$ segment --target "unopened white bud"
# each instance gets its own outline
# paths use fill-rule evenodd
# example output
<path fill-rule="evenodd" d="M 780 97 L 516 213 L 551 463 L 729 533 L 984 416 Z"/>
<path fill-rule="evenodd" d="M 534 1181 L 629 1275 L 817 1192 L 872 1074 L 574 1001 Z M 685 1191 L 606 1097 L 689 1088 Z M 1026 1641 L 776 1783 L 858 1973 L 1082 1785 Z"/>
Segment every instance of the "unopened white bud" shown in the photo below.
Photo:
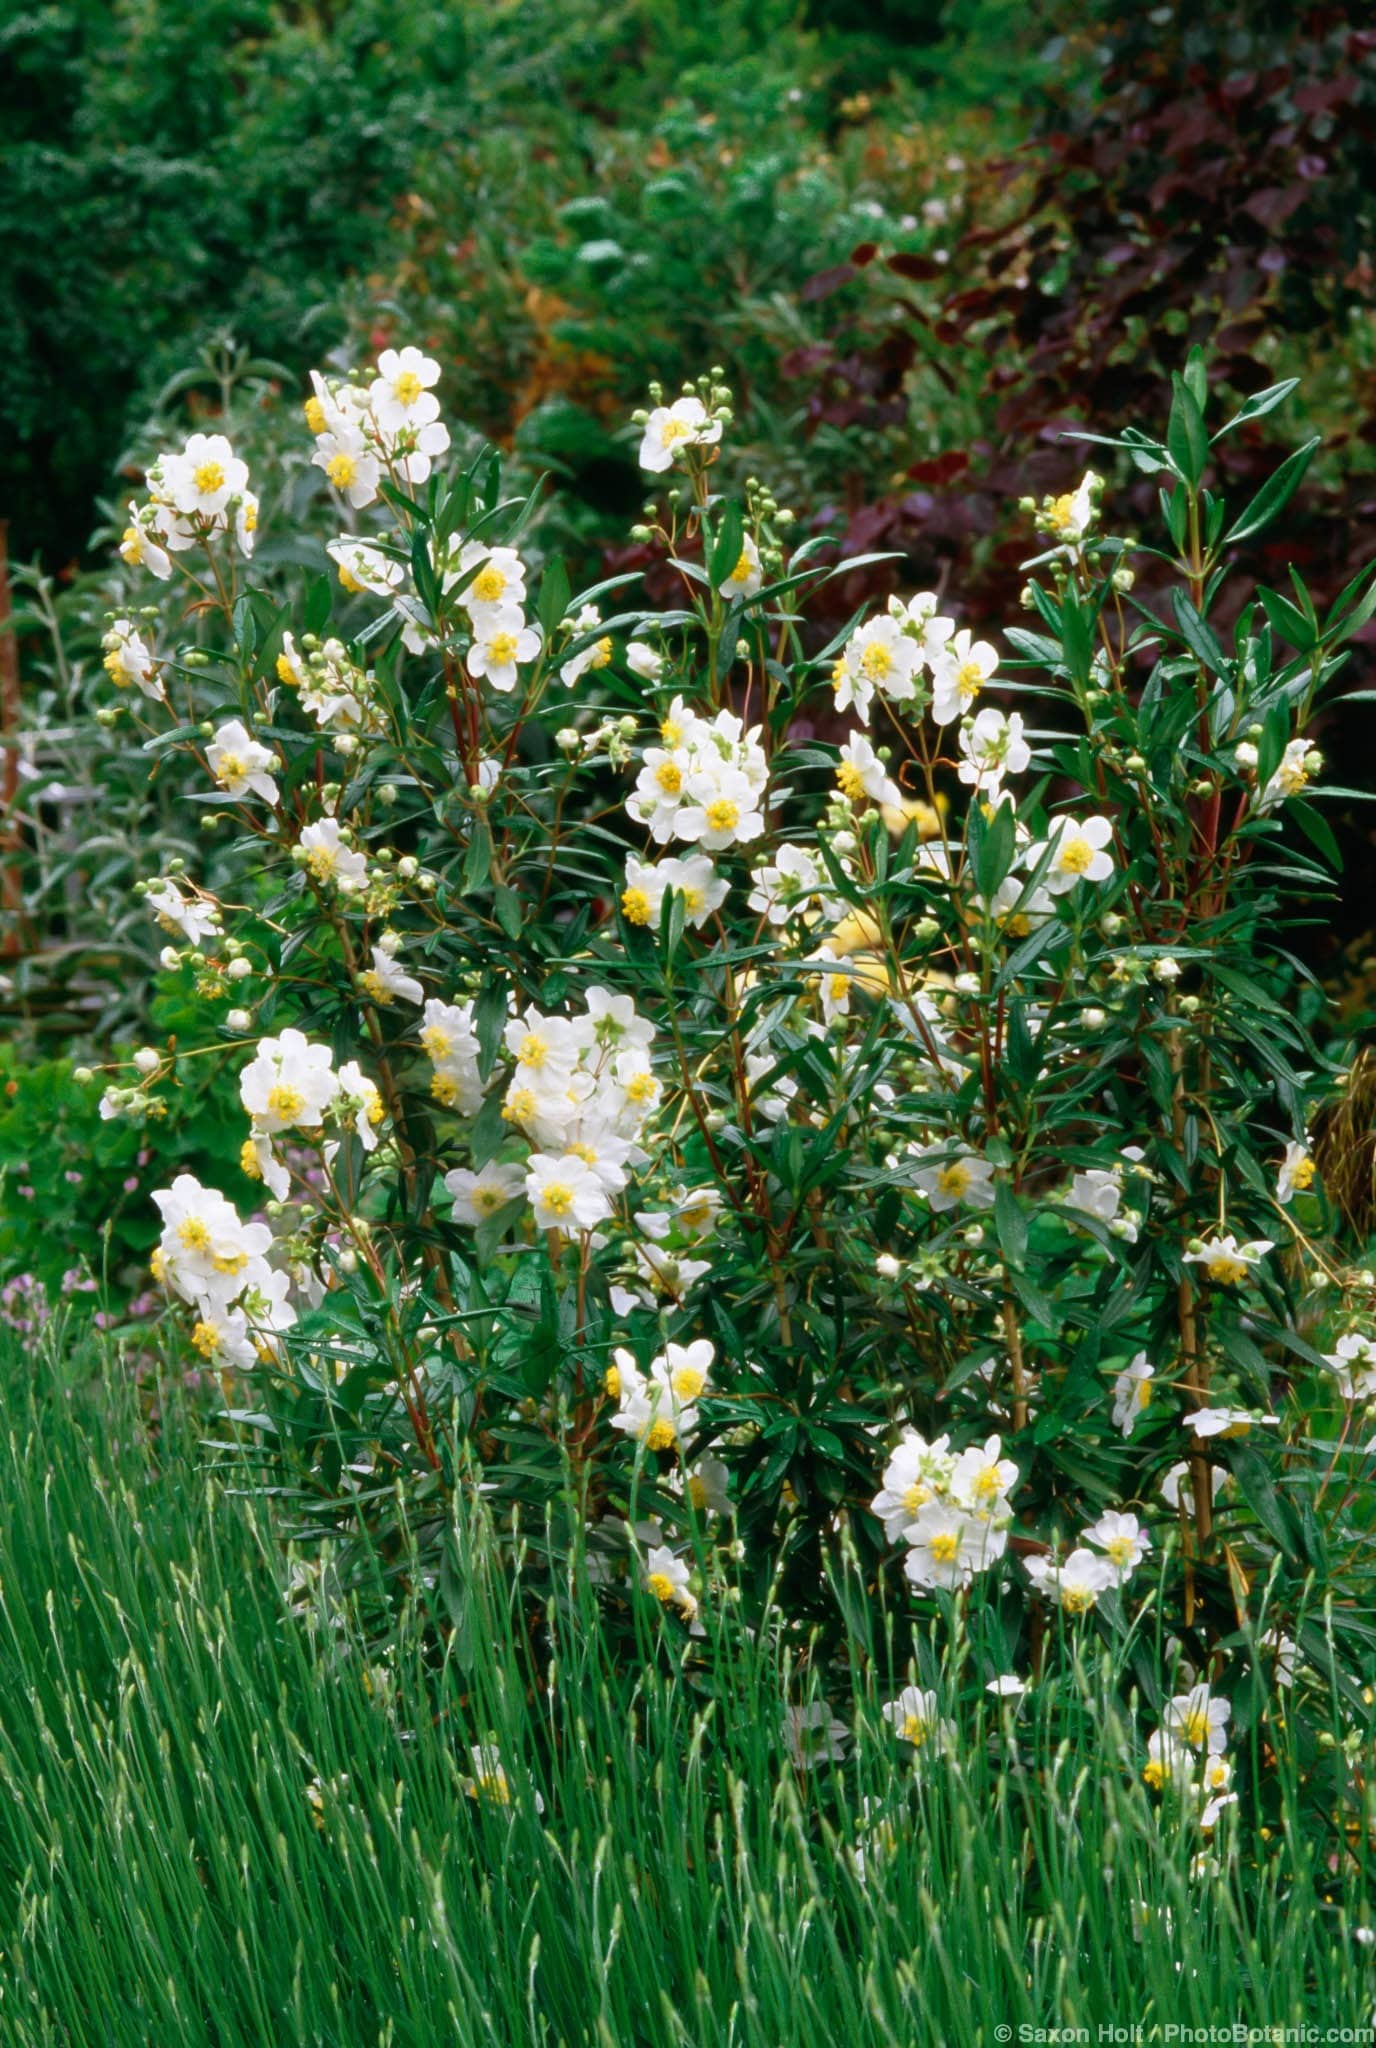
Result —
<path fill-rule="evenodd" d="M 893 1255 L 889 1253 L 881 1253 L 875 1259 L 875 1269 L 879 1276 L 886 1279 L 897 1279 L 901 1271 L 900 1261 Z"/>
<path fill-rule="evenodd" d="M 248 1032 L 252 1023 L 251 1012 L 242 1008 L 234 1008 L 227 1013 L 224 1021 L 226 1029 L 238 1035 Z"/>
<path fill-rule="evenodd" d="M 1085 1009 L 1081 1014 L 1081 1022 L 1087 1029 L 1096 1030 L 1102 1028 L 1107 1020 L 1106 1012 L 1101 1008 L 1092 1006 Z"/>
<path fill-rule="evenodd" d="M 413 880 L 419 871 L 419 863 L 414 855 L 404 855 L 397 863 L 397 873 L 399 878 L 406 881 Z"/>
<path fill-rule="evenodd" d="M 556 745 L 561 752 L 569 756 L 579 750 L 580 743 L 580 736 L 576 729 L 568 726 L 560 729 L 556 735 Z"/>
<path fill-rule="evenodd" d="M 149 1075 L 157 1071 L 162 1062 L 159 1053 L 153 1047 L 145 1046 L 138 1049 L 133 1056 L 133 1064 L 140 1074 Z"/>
<path fill-rule="evenodd" d="M 240 956 L 232 959 L 228 962 L 225 971 L 229 979 L 239 981 L 249 977 L 253 971 L 252 964 L 247 958 Z"/>
<path fill-rule="evenodd" d="M 1182 972 L 1179 962 L 1170 956 L 1163 956 L 1154 962 L 1151 970 L 1153 975 L 1159 982 L 1168 984 L 1178 980 Z"/>
<path fill-rule="evenodd" d="M 169 946 L 163 948 L 159 955 L 160 964 L 166 971 L 175 971 L 181 965 L 181 957 L 176 948 Z"/>

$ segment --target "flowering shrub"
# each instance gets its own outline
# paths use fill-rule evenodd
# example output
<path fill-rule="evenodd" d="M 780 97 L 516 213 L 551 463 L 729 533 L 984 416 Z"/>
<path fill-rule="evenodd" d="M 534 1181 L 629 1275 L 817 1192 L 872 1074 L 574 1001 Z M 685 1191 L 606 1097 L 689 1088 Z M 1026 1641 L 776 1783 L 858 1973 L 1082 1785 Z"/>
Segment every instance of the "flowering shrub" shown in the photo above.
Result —
<path fill-rule="evenodd" d="M 449 467 L 435 362 L 404 346 L 361 377 L 314 379 L 306 421 L 340 505 L 335 576 L 276 606 L 250 580 L 255 480 L 220 436 L 198 436 L 153 466 L 123 553 L 187 592 L 186 634 L 160 645 L 113 621 L 109 671 L 152 751 L 182 750 L 233 839 L 233 884 L 208 893 L 180 861 L 141 885 L 174 967 L 189 967 L 218 1035 L 148 1050 L 105 1088 L 103 1115 L 137 1121 L 206 1061 L 233 1067 L 244 1117 L 239 1168 L 263 1186 L 256 1218 L 189 1173 L 162 1190 L 156 1272 L 214 1367 L 247 1465 L 290 1492 L 305 1528 L 389 1544 L 403 1517 L 462 1625 L 446 1498 L 461 1484 L 481 1488 L 497 1530 L 546 1559 L 551 1593 L 579 1549 L 629 1631 L 662 1609 L 668 1634 L 786 1621 L 838 1646 L 856 1596 L 878 1603 L 894 1660 L 932 1675 L 930 1630 L 947 1620 L 981 1680 L 1013 1693 L 1065 1645 L 1101 1633 L 1155 1714 L 1136 1766 L 1202 1805 L 1227 1797 L 1226 1727 L 1256 1727 L 1275 1685 L 1335 1687 L 1357 1715 L 1372 1660 L 1360 1544 L 1376 1283 L 1336 1263 L 1307 1129 L 1336 1085 L 1285 998 L 1294 973 L 1275 934 L 1281 903 L 1325 884 L 1319 760 L 1304 732 L 1376 598 L 1356 584 L 1321 618 L 1304 592 L 1230 602 L 1237 628 L 1216 633 L 1232 548 L 1280 515 L 1299 472 L 1288 462 L 1241 508 L 1214 494 L 1207 382 L 1198 355 L 1175 385 L 1164 441 L 1132 426 L 1117 444 L 1161 485 L 1161 534 L 1131 547 L 1108 530 L 1099 479 L 1035 508 L 1025 624 L 982 642 L 917 592 L 805 653 L 796 607 L 827 571 L 766 487 L 713 488 L 731 397 L 714 375 L 638 416 L 640 465 L 662 488 L 646 518 L 678 581 L 674 607 L 647 612 L 620 577 L 572 599 L 562 566 L 522 548 L 532 505 L 504 498 L 497 457 Z M 905 1743 L 948 1738 L 930 1683 L 897 1698 L 890 1718 Z M 809 1705 L 794 1727 L 802 1763 L 841 1753 L 829 1710 Z M 1134 552 L 1174 578 L 1168 611 L 1134 605 Z M 840 746 L 807 737 L 816 704 L 844 718 Z"/>

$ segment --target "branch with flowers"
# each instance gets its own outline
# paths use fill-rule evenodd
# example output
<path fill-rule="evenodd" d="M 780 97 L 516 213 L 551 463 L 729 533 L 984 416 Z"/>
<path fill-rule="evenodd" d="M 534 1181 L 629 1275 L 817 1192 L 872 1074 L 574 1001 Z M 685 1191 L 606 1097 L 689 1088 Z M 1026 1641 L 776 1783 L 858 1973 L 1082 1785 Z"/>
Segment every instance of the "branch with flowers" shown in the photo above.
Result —
<path fill-rule="evenodd" d="M 1263 1623 L 1317 1674 L 1362 1665 L 1359 1417 L 1375 1396 L 1376 1291 L 1338 1255 L 1307 1129 L 1339 1084 L 1291 1000 L 1294 971 L 1276 934 L 1287 901 L 1328 887 L 1320 760 L 1304 731 L 1376 598 L 1359 582 L 1321 619 L 1303 593 L 1230 590 L 1228 546 L 1280 516 L 1304 466 L 1293 456 L 1241 511 L 1210 491 L 1210 445 L 1285 397 L 1280 386 L 1209 431 L 1203 359 L 1178 379 L 1164 440 L 1132 427 L 1113 449 L 1162 481 L 1159 536 L 1113 536 L 1099 478 L 1027 512 L 1042 543 L 1002 648 L 973 638 L 932 592 L 910 595 L 819 646 L 807 600 L 837 566 L 758 480 L 730 481 L 730 395 L 716 374 L 638 416 L 641 466 L 657 486 L 638 527 L 676 598 L 651 611 L 622 574 L 573 599 L 562 565 L 522 546 L 533 506 L 505 497 L 495 455 L 448 469 L 436 363 L 407 347 L 353 378 L 316 378 L 305 416 L 342 528 L 298 604 L 274 605 L 250 581 L 255 499 L 229 444 L 202 434 L 153 467 L 123 544 L 126 558 L 183 586 L 195 644 L 111 622 L 106 665 L 153 751 L 188 755 L 235 850 L 236 890 L 209 894 L 181 868 L 145 878 L 144 899 L 220 1027 L 201 1048 L 158 1049 L 106 1088 L 105 1113 L 138 1119 L 197 1057 L 233 1068 L 245 1117 L 241 1169 L 262 1186 L 260 1220 L 187 1175 L 162 1193 L 158 1278 L 181 1302 L 256 1469 L 280 1461 L 318 1531 L 379 1536 L 404 1494 L 442 1552 L 447 1498 L 475 1481 L 518 1543 L 571 1503 L 610 1604 L 648 1602 L 685 1633 L 777 1612 L 834 1648 L 846 1637 L 834 1566 L 849 1544 L 909 1650 L 937 1623 L 998 1673 L 1100 1630 L 1122 1649 L 1162 1630 L 1194 1677 L 1170 1705 L 1146 1768 L 1223 1796 L 1218 1685 L 1238 1678 Z M 1178 576 L 1168 616 L 1135 605 L 1133 559 L 1151 551 Z M 1330 1634 L 1296 1619 L 1316 1578 L 1332 1600 Z"/>

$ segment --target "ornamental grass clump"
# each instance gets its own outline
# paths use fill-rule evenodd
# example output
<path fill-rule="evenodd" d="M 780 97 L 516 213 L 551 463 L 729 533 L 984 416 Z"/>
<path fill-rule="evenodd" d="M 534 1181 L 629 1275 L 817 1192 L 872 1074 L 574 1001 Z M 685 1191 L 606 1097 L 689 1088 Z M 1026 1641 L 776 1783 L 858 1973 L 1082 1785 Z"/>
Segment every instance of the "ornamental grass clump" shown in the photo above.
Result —
<path fill-rule="evenodd" d="M 1287 458 L 1247 506 L 1227 506 L 1211 487 L 1213 443 L 1284 399 L 1283 386 L 1214 421 L 1201 357 L 1175 382 L 1164 441 L 1128 427 L 1112 454 L 1160 483 L 1160 530 L 1119 537 L 1101 479 L 1027 509 L 1026 613 L 994 642 L 973 637 L 941 594 L 916 591 L 817 645 L 808 599 L 863 564 L 827 567 L 762 481 L 717 489 L 731 397 L 715 374 L 637 417 L 641 464 L 657 486 L 636 532 L 675 581 L 673 608 L 647 609 L 628 573 L 574 597 L 560 563 L 523 546 L 533 502 L 505 498 L 496 454 L 450 469 L 435 361 L 404 347 L 350 378 L 317 378 L 305 412 L 341 531 L 288 606 L 253 590 L 251 480 L 216 435 L 154 465 L 124 552 L 186 591 L 185 623 L 160 646 L 113 619 L 110 674 L 152 754 L 187 754 L 235 882 L 209 893 L 183 865 L 143 882 L 173 968 L 190 968 L 207 1030 L 109 1082 L 107 1113 L 139 1119 L 210 1060 L 237 1074 L 244 1137 L 218 1188 L 184 1175 L 162 1193 L 157 1273 L 224 1389 L 226 1454 L 289 1505 L 294 1532 L 395 1557 L 412 1557 L 463 1614 L 452 1500 L 475 1489 L 493 1533 L 553 1599 L 577 1551 L 629 1659 L 661 1654 L 702 1685 L 708 1640 L 794 1637 L 823 1702 L 793 1703 L 794 1749 L 843 1759 L 847 1662 L 862 1637 L 887 1664 L 893 1724 L 913 1749 L 960 1747 L 959 1687 L 1034 1685 L 1098 1640 L 1144 1705 L 1111 1759 L 1177 1804 L 1202 1842 L 1239 1786 L 1262 1807 L 1281 1727 L 1309 1729 L 1313 1823 L 1345 1855 L 1373 1677 L 1367 1524 L 1376 1283 L 1344 1258 L 1309 1140 L 1341 1080 L 1309 1036 L 1281 921 L 1329 885 L 1323 763 L 1306 734 L 1376 596 L 1361 580 L 1320 617 L 1303 590 L 1233 589 L 1229 551 L 1281 516 L 1310 451 Z M 1173 577 L 1167 609 L 1134 604 L 1135 561 Z"/>

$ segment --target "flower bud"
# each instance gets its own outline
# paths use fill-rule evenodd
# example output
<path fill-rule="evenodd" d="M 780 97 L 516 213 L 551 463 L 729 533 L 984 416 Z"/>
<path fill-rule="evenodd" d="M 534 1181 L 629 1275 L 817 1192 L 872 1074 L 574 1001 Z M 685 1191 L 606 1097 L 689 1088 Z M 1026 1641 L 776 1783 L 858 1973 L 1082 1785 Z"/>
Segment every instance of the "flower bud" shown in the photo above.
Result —
<path fill-rule="evenodd" d="M 162 949 L 159 956 L 160 965 L 167 971 L 174 971 L 181 966 L 181 956 L 177 949 L 171 946 L 167 946 Z"/>
<path fill-rule="evenodd" d="M 73 1070 L 72 1079 L 76 1085 L 84 1087 L 91 1085 L 95 1078 L 92 1068 L 80 1066 Z"/>
<path fill-rule="evenodd" d="M 560 752 L 570 756 L 578 751 L 581 743 L 578 731 L 571 727 L 564 727 L 557 732 L 555 743 Z"/>
<path fill-rule="evenodd" d="M 153 1047 L 145 1046 L 138 1049 L 133 1056 L 133 1064 L 139 1073 L 147 1076 L 157 1071 L 162 1064 L 160 1054 Z"/>
<path fill-rule="evenodd" d="M 1091 1030 L 1101 1029 L 1107 1021 L 1107 1014 L 1101 1007 L 1092 1006 L 1085 1009 L 1081 1014 L 1081 1022 L 1084 1027 Z"/>
<path fill-rule="evenodd" d="M 889 1253 L 881 1253 L 876 1257 L 875 1264 L 876 1271 L 881 1278 L 893 1280 L 898 1278 L 901 1271 L 900 1261 L 893 1255 Z"/>
<path fill-rule="evenodd" d="M 241 1008 L 234 1008 L 227 1013 L 224 1021 L 226 1029 L 240 1035 L 248 1032 L 252 1024 L 252 1016 L 248 1010 Z"/>
<path fill-rule="evenodd" d="M 244 979 L 251 975 L 253 971 L 252 964 L 248 959 L 241 956 L 237 956 L 228 961 L 225 972 L 229 979 L 236 981 Z"/>
<path fill-rule="evenodd" d="M 403 855 L 397 863 L 397 873 L 399 878 L 405 881 L 409 881 L 415 878 L 419 870 L 419 863 L 416 857 L 412 855 Z"/>

